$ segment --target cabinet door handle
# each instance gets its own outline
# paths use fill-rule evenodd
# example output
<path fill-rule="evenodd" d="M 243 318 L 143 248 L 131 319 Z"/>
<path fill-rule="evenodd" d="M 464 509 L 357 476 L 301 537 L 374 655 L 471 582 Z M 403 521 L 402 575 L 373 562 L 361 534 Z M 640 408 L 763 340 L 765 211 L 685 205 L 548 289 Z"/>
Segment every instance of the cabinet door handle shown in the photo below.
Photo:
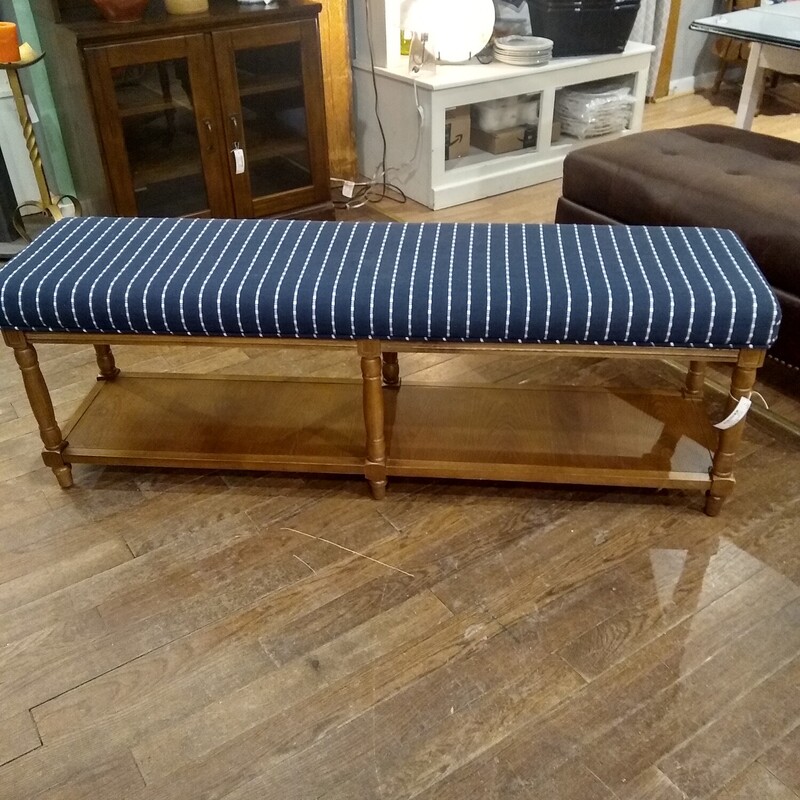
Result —
<path fill-rule="evenodd" d="M 234 113 L 233 113 L 229 115 L 229 119 L 233 127 L 235 133 L 238 133 L 238 119 L 236 114 Z"/>

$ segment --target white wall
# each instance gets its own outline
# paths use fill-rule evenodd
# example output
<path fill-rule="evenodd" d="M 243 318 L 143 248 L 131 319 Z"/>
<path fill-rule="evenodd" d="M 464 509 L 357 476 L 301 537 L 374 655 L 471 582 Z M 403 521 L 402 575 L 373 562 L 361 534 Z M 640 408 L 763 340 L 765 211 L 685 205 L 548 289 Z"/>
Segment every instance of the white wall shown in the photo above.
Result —
<path fill-rule="evenodd" d="M 671 90 L 677 93 L 690 92 L 697 87 L 710 85 L 717 70 L 718 62 L 711 49 L 714 36 L 689 30 L 689 24 L 694 20 L 712 15 L 722 4 L 713 0 L 682 0 L 671 77 Z"/>
<path fill-rule="evenodd" d="M 39 200 L 39 192 L 28 153 L 15 105 L 5 72 L 0 70 L 0 146 L 18 204 L 28 200 Z"/>

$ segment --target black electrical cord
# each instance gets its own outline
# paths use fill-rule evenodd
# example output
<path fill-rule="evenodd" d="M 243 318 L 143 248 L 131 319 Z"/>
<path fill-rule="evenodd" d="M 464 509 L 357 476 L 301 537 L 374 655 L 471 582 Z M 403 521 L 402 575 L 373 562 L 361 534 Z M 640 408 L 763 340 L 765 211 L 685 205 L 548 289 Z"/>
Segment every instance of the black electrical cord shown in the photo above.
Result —
<path fill-rule="evenodd" d="M 396 185 L 386 180 L 387 168 L 387 140 L 379 111 L 378 90 L 375 67 L 374 52 L 371 30 L 370 0 L 365 0 L 367 37 L 370 61 L 370 70 L 375 100 L 374 105 L 374 111 L 382 142 L 382 151 L 380 165 L 380 182 L 374 180 L 367 184 L 360 185 L 351 197 L 346 201 L 334 201 L 334 206 L 338 208 L 352 208 L 371 202 L 376 203 L 388 198 L 400 203 L 408 202 L 405 193 Z M 377 197 L 372 190 L 376 184 L 380 186 L 380 193 Z M 390 193 L 394 193 L 396 197 L 391 197 Z"/>

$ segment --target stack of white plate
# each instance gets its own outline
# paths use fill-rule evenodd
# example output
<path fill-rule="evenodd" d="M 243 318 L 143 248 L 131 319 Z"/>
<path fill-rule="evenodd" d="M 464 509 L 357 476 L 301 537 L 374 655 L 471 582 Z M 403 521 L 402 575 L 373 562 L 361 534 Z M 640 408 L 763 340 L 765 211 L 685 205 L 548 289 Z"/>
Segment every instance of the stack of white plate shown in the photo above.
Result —
<path fill-rule="evenodd" d="M 542 37 L 517 35 L 510 35 L 496 39 L 493 46 L 495 59 L 504 63 L 522 66 L 536 66 L 548 63 L 552 59 L 553 41 Z"/>

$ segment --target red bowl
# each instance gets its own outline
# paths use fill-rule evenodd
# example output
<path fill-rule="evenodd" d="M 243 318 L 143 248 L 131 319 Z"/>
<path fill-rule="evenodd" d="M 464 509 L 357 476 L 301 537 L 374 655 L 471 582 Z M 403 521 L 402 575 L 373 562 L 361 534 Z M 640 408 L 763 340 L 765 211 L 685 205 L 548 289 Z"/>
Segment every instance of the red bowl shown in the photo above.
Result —
<path fill-rule="evenodd" d="M 98 8 L 105 19 L 112 22 L 131 22 L 141 20 L 144 15 L 149 0 L 92 0 Z"/>

